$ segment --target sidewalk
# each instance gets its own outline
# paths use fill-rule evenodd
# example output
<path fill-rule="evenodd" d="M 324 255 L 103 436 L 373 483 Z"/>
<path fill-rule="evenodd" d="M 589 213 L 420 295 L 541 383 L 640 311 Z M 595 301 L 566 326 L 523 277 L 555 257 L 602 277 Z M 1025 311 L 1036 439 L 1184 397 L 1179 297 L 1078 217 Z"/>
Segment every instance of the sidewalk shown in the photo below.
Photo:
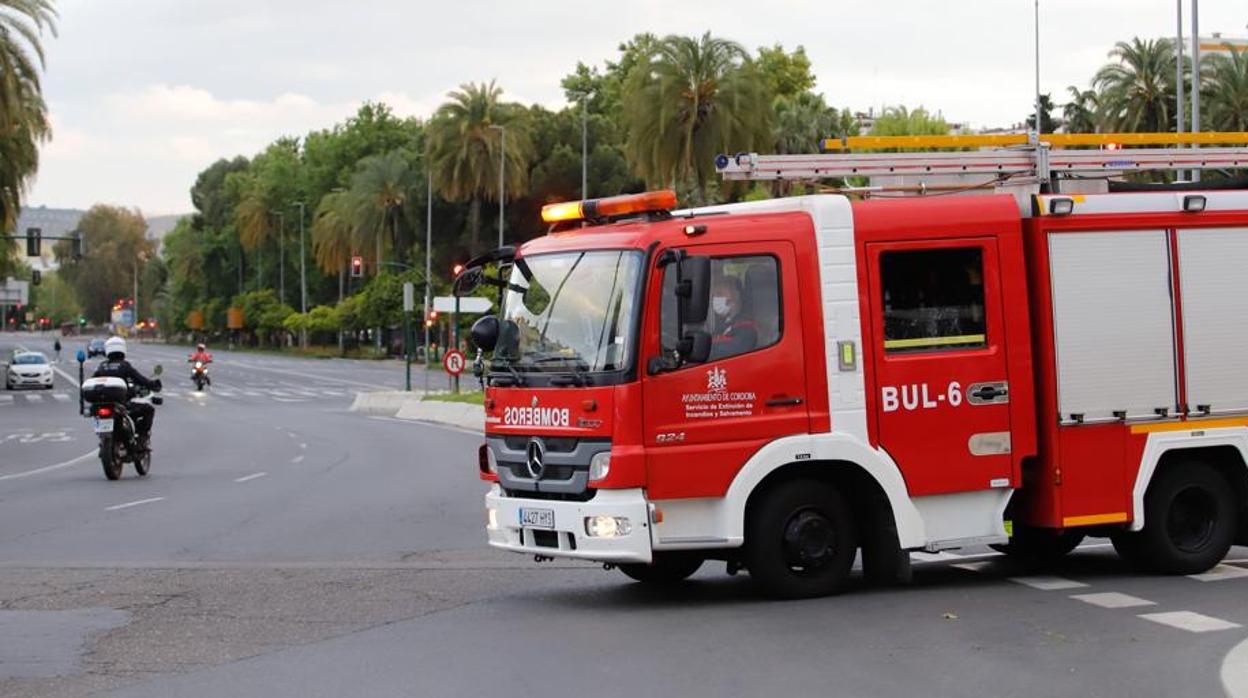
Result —
<path fill-rule="evenodd" d="M 378 392 L 358 393 L 350 410 L 367 414 L 389 416 L 398 419 L 445 425 L 480 433 L 484 432 L 484 411 L 482 406 L 473 404 L 437 401 L 424 401 L 422 391 L 380 391 Z"/>

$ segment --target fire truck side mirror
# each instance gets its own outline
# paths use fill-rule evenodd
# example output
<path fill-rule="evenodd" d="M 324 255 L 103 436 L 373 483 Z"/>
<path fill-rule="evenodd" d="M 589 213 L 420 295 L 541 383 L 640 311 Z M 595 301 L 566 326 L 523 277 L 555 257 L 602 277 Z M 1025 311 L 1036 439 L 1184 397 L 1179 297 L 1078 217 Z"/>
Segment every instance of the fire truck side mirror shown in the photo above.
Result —
<path fill-rule="evenodd" d="M 487 315 L 477 320 L 472 326 L 470 336 L 475 347 L 486 352 L 493 352 L 499 338 L 500 324 L 497 316 Z"/>
<path fill-rule="evenodd" d="M 682 322 L 687 325 L 697 325 L 705 322 L 709 313 L 710 297 L 710 258 L 703 256 L 689 256 L 680 261 L 680 282 L 676 287 L 676 293 L 680 300 Z"/>

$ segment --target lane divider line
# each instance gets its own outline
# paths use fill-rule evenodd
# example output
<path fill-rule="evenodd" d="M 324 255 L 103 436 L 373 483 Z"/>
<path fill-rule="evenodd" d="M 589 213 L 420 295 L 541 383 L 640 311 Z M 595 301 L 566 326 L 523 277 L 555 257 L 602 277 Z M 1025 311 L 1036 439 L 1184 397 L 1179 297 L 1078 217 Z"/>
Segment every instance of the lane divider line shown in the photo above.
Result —
<path fill-rule="evenodd" d="M 38 468 L 22 472 L 14 473 L 0 476 L 0 481 L 22 478 L 56 470 L 74 465 L 92 457 L 98 453 L 95 449 L 89 452 L 64 462 Z"/>
<path fill-rule="evenodd" d="M 1042 591 L 1049 591 L 1089 587 L 1089 585 L 1084 583 L 1060 577 L 1052 576 L 1036 575 L 1038 576 L 1022 576 L 1009 578 L 1009 581 L 1027 586 Z"/>
<path fill-rule="evenodd" d="M 1155 602 L 1126 594 L 1117 592 L 1104 592 L 1100 593 L 1079 594 L 1073 595 L 1070 598 L 1103 608 L 1114 609 L 1147 606 L 1155 606 Z"/>
<path fill-rule="evenodd" d="M 154 497 L 112 506 L 106 508 L 105 511 L 115 511 L 165 500 L 165 497 Z"/>
<path fill-rule="evenodd" d="M 246 482 L 266 476 L 267 472 L 262 471 L 255 473 L 249 475 L 237 478 L 233 481 L 236 483 L 242 483 Z"/>
<path fill-rule="evenodd" d="M 291 459 L 291 464 L 296 464 L 300 463 L 304 460 L 304 456 L 302 455 L 298 455 Z"/>

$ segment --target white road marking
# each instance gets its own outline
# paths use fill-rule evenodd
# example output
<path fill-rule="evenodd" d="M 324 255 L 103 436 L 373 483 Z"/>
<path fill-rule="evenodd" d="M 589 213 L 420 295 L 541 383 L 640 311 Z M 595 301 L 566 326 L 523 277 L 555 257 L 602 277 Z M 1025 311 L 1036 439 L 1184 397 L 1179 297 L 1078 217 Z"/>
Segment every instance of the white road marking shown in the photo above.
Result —
<path fill-rule="evenodd" d="M 1161 624 L 1191 632 L 1199 633 L 1232 629 L 1241 627 L 1239 624 L 1213 617 L 1189 611 L 1177 611 L 1138 615 L 1140 618 Z"/>
<path fill-rule="evenodd" d="M 234 482 L 239 483 L 247 482 L 256 479 L 266 476 L 267 472 L 262 471 L 255 473 L 235 479 Z"/>
<path fill-rule="evenodd" d="M 1155 602 L 1125 594 L 1117 592 L 1106 592 L 1102 593 L 1096 593 L 1073 595 L 1070 598 L 1104 608 L 1113 609 L 1156 605 Z"/>
<path fill-rule="evenodd" d="M 297 464 L 302 462 L 306 456 L 303 455 L 299 455 L 293 458 L 289 461 L 293 464 Z"/>
<path fill-rule="evenodd" d="M 114 511 L 128 508 L 161 501 L 165 499 L 164 497 L 154 497 L 112 506 L 105 509 L 107 511 Z"/>
<path fill-rule="evenodd" d="M 979 561 L 975 562 L 970 562 L 951 565 L 952 567 L 972 572 L 982 572 L 987 568 L 991 567 L 994 563 L 991 561 Z"/>
<path fill-rule="evenodd" d="M 11 405 L 13 402 L 13 395 L 0 395 L 0 405 Z"/>
<path fill-rule="evenodd" d="M 1248 569 L 1226 564 L 1219 564 L 1207 572 L 1193 575 L 1188 575 L 1189 578 L 1204 582 L 1214 581 L 1218 581 L 1237 578 L 1248 577 Z"/>
<path fill-rule="evenodd" d="M 264 394 L 262 392 L 251 390 L 243 390 L 242 393 L 249 397 L 263 397 Z"/>
<path fill-rule="evenodd" d="M 1044 591 L 1048 591 L 1088 587 L 1085 583 L 1054 576 L 1021 576 L 1008 578 L 1010 581 L 1028 586 L 1032 588 Z"/>
<path fill-rule="evenodd" d="M 215 394 L 221 397 L 226 398 L 232 398 L 236 397 L 236 393 L 229 390 L 225 390 L 219 389 L 214 391 Z"/>
<path fill-rule="evenodd" d="M 1232 698 L 1248 698 L 1248 640 L 1244 640 L 1231 649 L 1224 658 L 1221 668 L 1220 677 L 1226 693 Z"/>
<path fill-rule="evenodd" d="M 302 450 L 306 450 L 307 446 L 307 444 L 302 442 L 299 444 L 299 448 Z"/>
<path fill-rule="evenodd" d="M 39 474 L 71 466 L 83 461 L 96 455 L 97 451 L 93 450 L 89 452 L 67 461 L 22 472 L 14 473 L 0 476 L 0 481 L 16 479 Z"/>
<path fill-rule="evenodd" d="M 62 393 L 55 393 L 51 396 L 56 400 L 62 402 L 66 402 L 70 399 L 69 395 Z"/>
<path fill-rule="evenodd" d="M 933 562 L 955 560 L 959 560 L 964 559 L 964 556 L 957 554 L 944 551 L 935 553 L 929 553 L 920 551 L 910 552 L 912 560 L 920 562 Z"/>

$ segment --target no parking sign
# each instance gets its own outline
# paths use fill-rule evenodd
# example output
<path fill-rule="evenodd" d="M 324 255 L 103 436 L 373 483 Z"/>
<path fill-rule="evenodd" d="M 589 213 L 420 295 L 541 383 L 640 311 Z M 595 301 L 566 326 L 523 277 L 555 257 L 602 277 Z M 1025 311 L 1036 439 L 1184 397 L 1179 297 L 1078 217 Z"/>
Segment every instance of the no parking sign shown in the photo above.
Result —
<path fill-rule="evenodd" d="M 466 366 L 466 359 L 464 354 L 458 350 L 450 350 L 444 355 L 442 363 L 447 373 L 453 376 L 458 376 L 462 373 Z"/>

